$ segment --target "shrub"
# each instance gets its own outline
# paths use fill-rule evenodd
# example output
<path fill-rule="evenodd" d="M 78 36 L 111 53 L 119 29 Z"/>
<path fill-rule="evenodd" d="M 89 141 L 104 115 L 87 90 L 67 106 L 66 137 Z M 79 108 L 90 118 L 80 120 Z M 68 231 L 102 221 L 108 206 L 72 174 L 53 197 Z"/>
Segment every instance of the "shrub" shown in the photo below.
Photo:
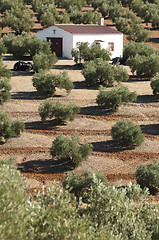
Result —
<path fill-rule="evenodd" d="M 100 88 L 100 91 L 98 95 L 97 96 L 96 101 L 99 107 L 100 106 L 102 108 L 110 110 L 114 110 L 113 111 L 117 109 L 121 103 L 121 97 L 118 93 L 117 95 L 117 90 L 115 89 L 113 89 L 109 91 L 107 91 L 102 88 Z"/>
<path fill-rule="evenodd" d="M 98 58 L 97 59 L 89 61 L 84 64 L 84 68 L 82 71 L 83 76 L 84 74 L 86 85 L 91 86 L 101 85 L 106 86 L 112 86 L 114 82 L 114 73 L 113 68 L 108 62 L 103 60 L 104 59 Z"/>
<path fill-rule="evenodd" d="M 149 45 L 147 45 L 144 43 L 136 43 L 131 41 L 127 44 L 124 44 L 123 58 L 126 59 L 128 59 L 130 57 L 134 57 L 138 54 L 139 55 L 147 56 L 148 57 L 152 55 L 153 54 L 157 54 L 157 50 L 153 47 Z"/>
<path fill-rule="evenodd" d="M 46 100 L 45 102 L 40 105 L 39 109 L 39 113 L 42 121 L 45 121 L 47 117 L 48 118 L 51 118 L 49 119 L 55 118 L 56 121 L 60 123 L 63 123 L 67 121 L 73 121 L 75 117 L 75 114 L 79 113 L 80 109 L 79 107 L 74 104 L 69 104 L 67 105 L 63 104 L 59 101 L 55 102 L 55 103 L 50 100 Z"/>
<path fill-rule="evenodd" d="M 122 67 L 117 64 L 114 68 L 114 77 L 115 79 L 118 83 L 123 82 L 127 82 L 129 78 L 129 76 L 126 70 Z"/>
<path fill-rule="evenodd" d="M 65 137 L 61 134 L 60 133 L 54 141 L 53 140 L 52 146 L 50 150 L 50 152 L 53 158 L 60 161 L 62 163 L 67 163 L 74 167 L 76 167 L 83 161 L 87 159 L 90 154 L 92 150 L 92 145 L 88 143 L 82 144 L 84 145 L 79 145 L 78 140 L 79 142 L 77 134 L 74 134 L 71 140 L 69 137 Z"/>
<path fill-rule="evenodd" d="M 3 41 L 1 39 L 0 44 L 0 57 L 4 52 L 5 54 L 7 50 L 5 46 Z"/>
<path fill-rule="evenodd" d="M 142 188 L 148 188 L 151 194 L 153 194 L 159 191 L 159 164 L 155 159 L 155 161 L 151 163 L 146 165 L 142 164 L 137 168 L 135 173 L 136 177 L 137 184 L 138 183 L 141 187 Z"/>
<path fill-rule="evenodd" d="M 0 79 L 2 77 L 10 79 L 12 75 L 10 70 L 6 68 L 6 65 L 5 67 L 2 61 L 2 59 L 0 59 Z"/>
<path fill-rule="evenodd" d="M 143 142 L 144 138 L 140 127 L 132 122 L 131 120 L 126 120 L 122 119 L 124 120 L 120 120 L 112 127 L 111 132 L 112 137 L 115 142 L 120 146 L 125 147 L 129 147 L 133 148 L 136 146 L 138 146 Z"/>
<path fill-rule="evenodd" d="M 0 112 L 0 136 L 5 138 L 4 139 L 6 140 L 10 138 L 17 137 L 19 137 L 21 132 L 23 132 L 25 127 L 24 123 L 20 121 L 13 121 L 8 117 L 6 113 L 2 112 Z"/>
<path fill-rule="evenodd" d="M 82 174 L 73 172 L 65 176 L 64 180 L 62 182 L 63 187 L 68 190 L 76 196 L 79 201 L 79 197 L 80 199 L 81 197 L 83 202 L 90 202 L 91 199 L 90 198 L 92 190 L 94 191 L 94 195 L 95 194 L 95 190 L 97 186 L 97 182 L 94 180 L 97 179 L 105 184 L 107 184 L 107 179 L 105 175 L 101 172 L 97 172 L 93 173 L 89 171 L 86 171 Z"/>
<path fill-rule="evenodd" d="M 102 108 L 115 111 L 121 104 L 134 101 L 136 98 L 137 97 L 136 92 L 130 92 L 128 88 L 125 86 L 120 86 L 119 88 L 115 88 L 109 91 L 107 91 L 102 87 L 100 87 L 99 94 L 98 93 L 96 101 L 98 105 L 99 106 Z"/>
<path fill-rule="evenodd" d="M 11 88 L 11 85 L 9 83 L 9 79 L 7 78 L 2 78 L 4 79 L 0 79 L 0 105 L 3 105 L 3 103 L 8 101 L 9 100 L 11 96 L 10 92 Z"/>
<path fill-rule="evenodd" d="M 37 54 L 44 53 L 47 55 L 51 54 L 50 45 L 50 43 L 46 40 L 43 41 L 43 42 L 36 36 L 31 36 L 24 32 L 20 35 L 18 35 L 18 36 L 12 33 L 11 33 L 4 35 L 3 40 L 5 47 L 6 45 L 7 51 L 8 53 L 13 54 L 14 57 L 20 59 L 24 57 L 24 56 L 28 56 L 28 55 L 32 57 L 36 55 Z"/>
<path fill-rule="evenodd" d="M 68 77 L 66 70 L 59 74 L 54 74 L 48 73 L 41 71 L 40 72 L 35 74 L 32 80 L 33 84 L 34 88 L 35 87 L 39 94 L 40 95 L 45 97 L 54 96 L 56 88 L 57 87 L 59 87 L 61 90 L 62 88 L 66 89 L 67 93 L 70 93 L 74 86 L 73 84 Z"/>
<path fill-rule="evenodd" d="M 17 239 L 21 240 L 28 239 L 32 239 L 30 233 L 31 233 L 30 228 L 28 225 L 28 217 L 31 213 L 29 205 L 27 199 L 27 195 L 25 190 L 24 189 L 24 184 L 23 179 L 14 163 L 14 159 L 12 158 L 8 158 L 10 159 L 0 159 L 0 198 L 1 202 L 0 207 L 0 227 L 1 225 L 0 232 L 0 238 L 4 240 L 11 239 Z"/>
<path fill-rule="evenodd" d="M 76 48 L 73 48 L 71 53 L 73 58 L 77 65 L 77 63 L 81 63 L 82 60 L 85 61 L 95 60 L 97 58 L 101 58 L 106 61 L 110 60 L 110 52 L 107 50 L 101 47 L 99 44 L 93 43 L 90 47 L 88 42 L 77 42 L 76 44 Z"/>
<path fill-rule="evenodd" d="M 55 64 L 58 60 L 57 59 L 57 57 L 55 53 L 51 53 L 48 55 L 44 54 L 46 53 L 40 52 L 39 54 L 35 54 L 35 56 L 33 56 L 33 68 L 35 72 L 40 72 L 38 71 L 43 70 L 50 69 L 54 63 Z"/>
<path fill-rule="evenodd" d="M 98 22 L 99 16 L 99 12 L 98 11 L 94 11 L 94 12 L 91 10 L 86 11 L 83 15 L 83 16 L 82 20 L 83 24 L 97 24 Z"/>
<path fill-rule="evenodd" d="M 138 53 L 136 56 L 128 59 L 127 62 L 127 63 L 130 67 L 133 73 L 136 71 L 137 76 L 140 78 L 144 78 L 148 80 L 149 80 L 154 77 L 157 73 L 159 68 L 159 55 L 155 54 L 152 54 L 152 55 L 148 57 L 142 55 L 138 55 Z"/>
<path fill-rule="evenodd" d="M 3 27 L 7 27 L 7 26 L 12 28 L 16 33 L 16 34 L 20 34 L 24 31 L 25 32 L 29 32 L 31 28 L 34 24 L 33 19 L 33 15 L 30 9 L 22 7 L 20 8 L 19 6 L 15 6 L 10 9 L 6 9 L 5 13 L 4 11 L 4 16 L 2 20 L 2 25 Z"/>
<path fill-rule="evenodd" d="M 155 95 L 159 94 L 159 75 L 158 73 L 155 77 L 155 79 L 151 81 L 151 84 L 150 84 L 153 91 L 154 96 Z"/>

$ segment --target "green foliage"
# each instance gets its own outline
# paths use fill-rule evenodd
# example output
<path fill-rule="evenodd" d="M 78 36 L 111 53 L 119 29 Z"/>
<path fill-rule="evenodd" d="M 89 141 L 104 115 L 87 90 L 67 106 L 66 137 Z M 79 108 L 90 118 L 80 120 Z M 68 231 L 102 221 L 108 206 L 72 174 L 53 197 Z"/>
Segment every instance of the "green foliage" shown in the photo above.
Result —
<path fill-rule="evenodd" d="M 37 16 L 38 21 L 40 22 L 42 26 L 48 27 L 54 24 L 59 23 L 68 23 L 70 19 L 68 14 L 65 12 L 61 14 L 59 14 L 56 8 L 54 1 L 45 1 L 41 4 L 36 6 L 36 9 L 38 13 Z"/>
<path fill-rule="evenodd" d="M 119 18 L 115 18 L 115 22 L 117 30 L 123 32 L 124 30 L 128 25 L 128 19 L 127 19 L 124 17 L 117 17 Z"/>
<path fill-rule="evenodd" d="M 97 96 L 96 103 L 97 101 L 98 106 L 100 106 L 102 108 L 114 111 L 115 110 L 117 109 L 122 102 L 121 101 L 121 97 L 118 93 L 117 95 L 117 90 L 115 89 L 109 90 L 111 91 L 106 91 L 102 88 L 100 88 L 100 91 L 98 95 Z"/>
<path fill-rule="evenodd" d="M 83 76 L 84 74 L 85 80 L 86 85 L 91 86 L 103 85 L 104 86 L 112 86 L 114 82 L 114 73 L 113 68 L 108 62 L 103 60 L 104 59 L 98 58 L 97 59 L 89 61 L 84 64 L 84 68 L 82 71 Z"/>
<path fill-rule="evenodd" d="M 23 133 L 25 126 L 23 122 L 19 121 L 14 121 L 9 118 L 6 113 L 2 112 L 0 112 L 0 136 L 7 140 L 7 139 L 15 137 L 19 137 L 22 131 Z"/>
<path fill-rule="evenodd" d="M 63 104 L 59 101 L 55 102 L 55 103 L 50 100 L 46 100 L 45 102 L 40 105 L 39 109 L 39 113 L 42 121 L 45 121 L 47 117 L 48 118 L 50 119 L 55 118 L 55 120 L 59 123 L 64 123 L 67 121 L 73 121 L 75 117 L 75 114 L 79 113 L 80 109 L 79 107 L 74 104 L 67 104 L 69 105 Z"/>
<path fill-rule="evenodd" d="M 83 24 L 97 24 L 98 23 L 99 15 L 98 11 L 94 11 L 94 12 L 91 10 L 86 11 L 83 15 L 82 20 Z"/>
<path fill-rule="evenodd" d="M 9 79 L 7 78 L 4 78 L 0 79 L 0 105 L 3 105 L 3 103 L 8 101 L 9 100 L 11 96 L 10 92 L 11 88 L 11 86 L 9 82 Z"/>
<path fill-rule="evenodd" d="M 4 17 L 2 19 L 2 23 L 1 23 L 3 27 L 7 27 L 7 26 L 12 28 L 16 33 L 17 34 L 21 34 L 23 32 L 29 32 L 31 28 L 34 25 L 32 17 L 33 17 L 33 14 L 32 14 L 30 9 L 26 8 L 27 9 L 21 8 L 17 5 L 10 9 L 7 9 L 4 13 Z"/>
<path fill-rule="evenodd" d="M 96 197 L 92 198 L 91 205 L 88 210 L 88 213 L 92 222 L 97 225 L 97 229 L 99 229 L 99 232 L 101 227 L 108 227 L 108 228 L 113 236 L 117 237 L 117 239 L 128 240 L 132 239 L 133 240 L 139 239 L 142 240 L 146 239 L 147 240 L 153 239 L 157 240 L 159 232 L 159 223 L 158 216 L 159 212 L 158 208 L 154 205 L 147 204 L 143 201 L 139 200 L 140 201 L 134 203 L 131 199 L 127 197 L 127 188 L 122 190 L 118 190 L 114 188 L 105 186 L 103 183 L 98 183 L 98 187 L 96 189 Z"/>
<path fill-rule="evenodd" d="M 115 142 L 120 146 L 125 147 L 129 147 L 133 148 L 140 145 L 144 140 L 144 139 L 140 126 L 139 126 L 135 124 L 130 120 L 128 120 L 122 119 L 124 120 L 120 120 L 112 127 L 111 132 L 112 137 Z"/>
<path fill-rule="evenodd" d="M 7 50 L 5 46 L 3 41 L 1 39 L 0 44 L 0 57 L 4 52 L 5 54 Z"/>
<path fill-rule="evenodd" d="M 59 240 L 63 239 L 76 240 L 125 240 L 158 240 L 159 234 L 159 209 L 157 205 L 145 202 L 144 200 L 148 193 L 143 191 L 139 187 L 131 184 L 124 188 L 119 189 L 109 186 L 105 183 L 105 179 L 101 174 L 97 173 L 92 175 L 86 171 L 83 176 L 76 175 L 69 175 L 63 182 L 64 188 L 58 182 L 53 182 L 52 187 L 35 193 L 33 197 L 29 197 L 24 190 L 23 180 L 14 163 L 14 159 L 0 159 L 0 238 L 4 240 L 13 239 L 24 240 L 39 240 L 54 239 Z M 80 196 L 85 200 L 89 200 L 89 204 L 84 205 L 81 201 Z M 75 197 L 70 194 L 71 191 L 78 196 L 78 203 Z M 67 187 L 70 191 L 63 189 Z"/>
<path fill-rule="evenodd" d="M 7 68 L 3 63 L 1 58 L 0 60 L 0 79 L 2 77 L 10 79 L 12 75 L 10 70 L 8 69 Z"/>
<path fill-rule="evenodd" d="M 157 74 L 154 79 L 155 80 L 152 80 L 150 84 L 153 91 L 154 96 L 155 95 L 159 94 L 159 74 Z"/>
<path fill-rule="evenodd" d="M 130 92 L 128 88 L 126 86 L 122 86 L 122 85 L 117 88 L 111 89 L 113 90 L 108 91 L 102 87 L 100 87 L 99 92 L 99 93 L 97 96 L 96 103 L 97 101 L 98 106 L 100 106 L 102 108 L 114 111 L 114 110 L 118 110 L 117 109 L 121 104 L 131 102 L 136 100 L 137 96 L 136 92 Z"/>
<path fill-rule="evenodd" d="M 58 60 L 56 55 L 55 52 L 51 53 L 47 55 L 45 53 L 41 52 L 37 54 L 34 55 L 36 56 L 33 56 L 33 68 L 35 72 L 40 72 L 38 71 L 43 70 L 50 69 L 51 68 L 53 64 L 55 64 Z"/>
<path fill-rule="evenodd" d="M 70 9 L 70 5 L 72 7 L 76 6 L 78 9 L 78 10 L 82 10 L 81 9 L 85 2 L 85 0 L 61 0 L 61 6 L 64 8 L 68 11 Z"/>
<path fill-rule="evenodd" d="M 75 195 L 77 199 L 81 198 L 83 202 L 91 203 L 90 202 L 90 198 L 92 190 L 95 194 L 95 190 L 97 186 L 97 183 L 96 178 L 99 181 L 104 183 L 107 184 L 107 180 L 105 175 L 101 172 L 99 172 L 93 173 L 87 170 L 82 174 L 73 172 L 69 174 L 67 174 L 62 182 L 63 187 Z M 95 197 L 95 195 L 93 196 Z"/>
<path fill-rule="evenodd" d="M 48 73 L 41 71 L 40 72 L 35 74 L 32 80 L 33 84 L 33 85 L 36 89 L 40 95 L 45 97 L 54 96 L 56 90 L 56 86 L 57 87 L 61 89 L 65 89 L 69 94 L 74 87 L 73 83 L 71 81 L 68 77 L 68 75 L 66 71 L 61 72 L 63 73 L 58 74 L 54 74 Z"/>
<path fill-rule="evenodd" d="M 152 54 L 152 55 L 148 57 L 142 55 L 138 55 L 138 53 L 136 56 L 128 59 L 127 62 L 127 63 L 130 67 L 132 72 L 134 73 L 136 71 L 137 76 L 140 78 L 144 78 L 148 80 L 150 80 L 155 76 L 158 71 L 159 67 L 159 55 L 155 54 Z"/>
<path fill-rule="evenodd" d="M 14 159 L 10 158 L 11 159 L 6 159 L 4 160 L 0 159 L 0 227 L 0 238 L 4 240 L 13 239 L 17 239 L 21 240 L 28 239 L 32 239 L 30 234 L 32 230 L 31 229 L 28 225 L 28 221 L 29 215 L 32 213 L 28 210 L 30 209 L 27 198 L 28 198 L 26 193 L 24 189 L 24 185 L 23 180 L 21 176 L 14 163 Z"/>
<path fill-rule="evenodd" d="M 7 10 L 11 10 L 13 8 L 17 6 L 19 6 L 19 8 L 23 8 L 23 0 L 11 0 L 13 1 L 7 0 L 0 0 L 0 4 L 1 8 L 0 7 L 0 12 L 3 13 Z"/>
<path fill-rule="evenodd" d="M 145 165 L 146 164 L 142 164 L 136 169 L 135 176 L 136 174 L 136 179 L 137 183 L 142 187 L 140 188 L 148 188 L 151 194 L 157 193 L 159 190 L 159 164 L 155 159 L 155 161 L 149 164 Z"/>
<path fill-rule="evenodd" d="M 123 58 L 126 59 L 128 59 L 130 57 L 134 57 L 138 54 L 139 55 L 141 55 L 149 57 L 153 54 L 158 54 L 158 51 L 153 47 L 149 45 L 147 45 L 144 43 L 136 43 L 131 41 L 127 44 L 124 44 Z"/>
<path fill-rule="evenodd" d="M 114 75 L 115 79 L 118 83 L 123 82 L 127 82 L 129 78 L 129 76 L 126 70 L 122 67 L 117 64 L 116 64 L 114 68 Z"/>
<path fill-rule="evenodd" d="M 70 17 L 70 21 L 74 23 L 75 24 L 81 24 L 82 22 L 82 15 L 81 11 L 79 11 L 78 7 L 76 5 L 72 6 L 70 5 L 69 9 L 68 10 Z"/>
<path fill-rule="evenodd" d="M 77 134 L 74 134 L 71 140 L 69 137 L 65 137 L 61 134 L 60 133 L 54 141 L 53 140 L 52 146 L 50 150 L 50 152 L 53 158 L 60 161 L 62 163 L 67 163 L 74 167 L 77 167 L 82 161 L 87 160 L 88 157 L 91 153 L 92 149 L 92 145 L 88 143 L 81 145 L 77 142 L 79 141 L 78 138 Z"/>
<path fill-rule="evenodd" d="M 30 55 L 31 57 L 42 52 L 48 55 L 51 54 L 50 47 L 50 43 L 45 40 L 43 43 L 41 40 L 35 36 L 31 36 L 26 33 L 22 33 L 21 35 L 16 36 L 16 35 L 12 33 L 10 34 L 6 34 L 3 38 L 4 43 L 7 49 L 7 52 L 11 54 L 16 58 L 18 58 L 20 59 L 27 55 Z"/>
<path fill-rule="evenodd" d="M 73 58 L 77 65 L 77 63 L 81 63 L 81 61 L 86 61 L 95 60 L 97 58 L 102 58 L 104 60 L 110 60 L 110 52 L 105 49 L 101 48 L 102 47 L 98 44 L 94 43 L 90 47 L 88 42 L 77 42 L 76 44 L 76 48 L 73 48 L 71 53 Z"/>

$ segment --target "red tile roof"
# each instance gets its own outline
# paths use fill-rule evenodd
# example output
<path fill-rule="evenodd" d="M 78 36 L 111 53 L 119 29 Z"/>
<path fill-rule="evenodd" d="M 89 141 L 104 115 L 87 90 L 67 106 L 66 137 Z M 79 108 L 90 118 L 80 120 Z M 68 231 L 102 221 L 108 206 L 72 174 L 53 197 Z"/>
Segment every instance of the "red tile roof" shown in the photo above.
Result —
<path fill-rule="evenodd" d="M 95 25 L 85 25 L 79 24 L 81 25 L 73 24 L 67 24 L 69 25 L 63 24 L 58 24 L 54 25 L 70 33 L 75 34 L 120 34 L 122 33 L 114 29 L 107 26 Z"/>

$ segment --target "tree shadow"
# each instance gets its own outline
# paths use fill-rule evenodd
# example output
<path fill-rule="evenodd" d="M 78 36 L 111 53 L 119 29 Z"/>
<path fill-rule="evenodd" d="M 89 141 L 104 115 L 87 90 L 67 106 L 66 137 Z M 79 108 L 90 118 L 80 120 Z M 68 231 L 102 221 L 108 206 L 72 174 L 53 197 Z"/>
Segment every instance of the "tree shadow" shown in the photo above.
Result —
<path fill-rule="evenodd" d="M 153 95 L 138 95 L 137 98 L 137 100 L 133 102 L 138 103 L 145 103 L 158 102 L 159 98 Z"/>
<path fill-rule="evenodd" d="M 82 70 L 83 69 L 83 65 L 81 64 L 76 64 L 72 65 L 54 65 L 53 69 L 54 67 L 54 69 L 65 70 Z"/>
<path fill-rule="evenodd" d="M 73 82 L 75 90 L 76 89 L 83 89 L 94 90 L 98 90 L 99 88 L 99 86 L 87 86 L 85 82 L 86 81 L 77 81 Z"/>
<path fill-rule="evenodd" d="M 144 77 L 141 78 L 141 75 L 140 77 L 137 75 L 132 75 L 134 74 L 130 75 L 129 74 L 129 78 L 128 82 L 139 82 L 146 81 L 150 81 L 150 80 Z"/>
<path fill-rule="evenodd" d="M 125 147 L 121 147 L 116 144 L 113 140 L 108 140 L 110 141 L 93 142 L 90 143 L 93 145 L 93 151 L 100 152 L 109 152 L 107 153 L 120 152 L 126 150 L 132 150 L 132 148 Z"/>
<path fill-rule="evenodd" d="M 11 99 L 15 99 L 26 100 L 41 100 L 46 98 L 44 97 L 40 97 L 37 92 L 15 92 L 17 93 L 12 93 L 11 95 Z"/>
<path fill-rule="evenodd" d="M 146 125 L 140 125 L 141 128 L 143 133 L 151 134 L 152 135 L 159 135 L 159 124 L 150 124 Z"/>
<path fill-rule="evenodd" d="M 20 172 L 38 173 L 44 173 L 42 174 L 49 173 L 53 174 L 56 173 L 62 173 L 68 171 L 72 171 L 73 169 L 73 167 L 67 163 L 61 164 L 60 161 L 55 160 L 51 159 L 45 160 L 47 159 L 40 159 L 38 160 L 32 160 L 24 162 L 17 164 L 18 170 L 22 171 Z"/>
<path fill-rule="evenodd" d="M 58 124 L 59 125 L 62 126 L 60 125 L 65 125 L 65 124 L 60 122 L 55 119 L 52 120 L 42 121 L 26 122 L 25 124 L 25 128 L 28 129 L 44 130 L 53 130 L 57 129 Z"/>
<path fill-rule="evenodd" d="M 15 71 L 14 69 L 10 70 L 12 71 L 12 75 L 16 77 L 17 76 L 32 76 L 36 73 L 33 71 L 28 72 L 26 71 Z"/>
<path fill-rule="evenodd" d="M 80 114 L 88 115 L 92 115 L 97 116 L 97 115 L 99 116 L 103 116 L 113 114 L 115 111 L 103 109 L 98 106 L 90 106 L 86 107 L 81 107 L 80 110 Z"/>
<path fill-rule="evenodd" d="M 150 42 L 155 43 L 159 43 L 159 38 L 151 38 L 147 41 Z M 154 28 L 153 30 L 155 30 Z"/>

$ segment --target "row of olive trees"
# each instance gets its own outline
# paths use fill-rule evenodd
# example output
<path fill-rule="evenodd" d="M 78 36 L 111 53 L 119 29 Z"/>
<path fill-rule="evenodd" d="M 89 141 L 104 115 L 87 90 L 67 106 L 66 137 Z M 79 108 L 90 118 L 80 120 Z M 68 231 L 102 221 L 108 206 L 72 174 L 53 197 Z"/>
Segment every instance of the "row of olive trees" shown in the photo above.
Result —
<path fill-rule="evenodd" d="M 144 28 L 141 24 L 141 22 L 134 12 L 133 14 L 131 10 L 124 8 L 122 4 L 116 0 L 110 1 L 112 0 L 96 0 L 92 1 L 92 6 L 95 10 L 98 9 L 99 13 L 101 13 L 104 18 L 107 17 L 112 20 L 115 24 L 117 29 L 127 35 L 128 35 L 128 39 L 131 40 L 138 42 L 146 41 L 149 40 L 150 36 L 150 32 Z"/>
<path fill-rule="evenodd" d="M 41 70 L 45 70 L 51 68 L 58 60 L 55 53 L 52 53 L 50 48 L 50 44 L 51 43 L 46 40 L 42 41 L 38 38 L 35 36 L 31 36 L 26 33 L 22 33 L 21 35 L 16 35 L 12 33 L 3 36 L 3 39 L 0 43 L 0 54 L 7 52 L 11 54 L 12 54 L 15 59 L 22 59 L 26 57 L 32 58 L 30 59 L 33 60 L 33 68 L 35 72 L 39 72 L 41 68 Z"/>
<path fill-rule="evenodd" d="M 143 79 L 147 79 L 149 80 L 154 78 L 158 71 L 159 67 L 159 51 L 158 51 L 151 46 L 149 46 L 143 43 L 139 43 L 129 42 L 129 44 L 125 45 L 124 46 L 124 50 L 123 57 L 126 61 L 126 63 L 130 68 L 132 72 L 137 74 L 138 78 Z"/>
<path fill-rule="evenodd" d="M 127 1 L 122 0 L 122 5 L 123 3 L 126 8 L 127 6 L 131 9 L 147 23 L 151 23 L 152 25 L 152 27 L 159 27 L 159 3 L 156 1 L 145 1 L 141 0 Z"/>
<path fill-rule="evenodd" d="M 0 223 L 0 238 L 5 240 L 12 239 L 17 239 L 22 240 L 27 239 L 31 240 L 36 239 L 44 240 L 45 239 L 67 239 L 74 240 L 79 239 L 84 240 L 111 239 L 130 240 L 142 239 L 157 240 L 159 237 L 158 220 L 159 211 L 158 206 L 144 201 L 148 194 L 147 190 L 143 190 L 137 185 L 130 184 L 124 188 L 118 189 L 112 186 L 108 186 L 105 177 L 100 173 L 93 173 L 85 172 L 83 176 L 76 174 L 65 178 L 62 184 L 53 183 L 51 187 L 41 193 L 36 193 L 33 197 L 29 197 L 24 188 L 23 180 L 13 163 L 13 159 L 0 159 L 0 185 L 1 199 L 0 210 L 1 214 Z M 83 206 L 82 201 L 88 203 Z M 146 169 L 143 171 L 145 173 Z"/>
<path fill-rule="evenodd" d="M 1 0 L 0 3 L 0 7 L 1 5 L 0 11 L 2 14 L 2 20 L 0 23 L 0 25 L 2 28 L 7 27 L 13 28 L 11 29 L 14 30 L 16 34 L 20 34 L 24 31 L 25 32 L 29 32 L 32 27 L 34 26 L 34 22 L 33 17 L 34 15 L 29 8 L 27 8 L 23 2 L 23 0 L 12 0 L 14 1 L 7 0 L 5 1 Z"/>
<path fill-rule="evenodd" d="M 20 136 L 21 132 L 24 131 L 24 123 L 20 121 L 14 121 L 8 117 L 6 113 L 4 112 L 0 112 L 0 141 L 5 141 L 10 138 Z M 0 105 L 2 105 L 9 100 L 11 96 L 10 92 L 11 88 L 10 81 L 11 75 L 11 71 L 4 66 L 1 58 L 0 61 Z"/>

